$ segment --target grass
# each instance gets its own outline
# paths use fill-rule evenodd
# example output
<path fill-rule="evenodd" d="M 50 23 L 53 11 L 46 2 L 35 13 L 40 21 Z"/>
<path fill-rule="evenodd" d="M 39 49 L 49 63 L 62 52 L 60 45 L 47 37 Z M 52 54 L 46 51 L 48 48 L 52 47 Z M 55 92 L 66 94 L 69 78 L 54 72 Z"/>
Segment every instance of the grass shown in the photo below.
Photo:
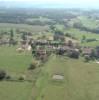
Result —
<path fill-rule="evenodd" d="M 83 16 L 79 16 L 78 18 L 82 23 L 83 25 L 89 28 L 94 29 L 98 27 L 99 26 L 99 22 L 94 19 Z"/>
<path fill-rule="evenodd" d="M 90 28 L 90 29 L 94 29 L 98 28 L 99 24 L 99 21 L 94 20 L 96 19 L 85 17 L 87 16 L 79 16 L 75 19 L 72 19 L 69 23 L 72 27 L 73 25 L 73 23 L 77 22 L 81 22 L 84 26 Z M 99 34 L 88 32 L 79 30 L 79 29 L 72 28 L 68 28 L 67 30 L 66 28 L 66 32 L 68 32 L 72 34 L 74 36 L 81 41 L 83 35 L 85 35 L 87 39 L 93 38 L 98 39 L 99 39 Z M 98 46 L 99 42 L 99 41 L 95 41 L 97 42 L 91 42 L 87 43 L 87 42 L 80 44 L 83 46 L 94 46 L 92 47 Z"/>
<path fill-rule="evenodd" d="M 30 97 L 32 85 L 31 83 L 25 82 L 10 82 L 2 81 L 4 82 L 0 82 L 0 100 L 31 100 L 29 99 Z"/>
<path fill-rule="evenodd" d="M 18 82 L 4 81 L 0 82 L 0 100 L 33 100 L 33 98 L 36 100 L 98 100 L 99 98 L 99 94 L 98 96 L 99 90 L 99 77 L 98 79 L 99 73 L 99 65 L 94 62 L 85 63 L 83 59 L 81 57 L 79 60 L 71 59 L 70 58 L 53 55 L 50 57 L 48 62 L 43 66 L 29 73 L 28 74 L 27 69 L 32 60 L 32 57 L 30 52 L 24 52 L 20 54 L 17 51 L 16 53 L 17 46 L 13 47 L 12 45 L 11 47 L 5 46 L 1 46 L 0 49 L 0 69 L 3 69 L 7 71 L 7 73 L 8 73 L 13 76 L 18 77 L 21 75 L 22 75 L 26 74 L 29 78 L 35 80 L 32 82 L 33 83 L 24 81 L 25 82 Z M 42 30 L 43 32 L 41 25 L 40 27 L 38 26 L 24 25 L 22 24 L 21 26 L 16 24 L 0 24 L 0 29 L 6 28 L 4 29 L 17 28 L 29 30 L 33 32 L 38 32 Z M 84 31 L 79 31 L 81 30 L 70 28 L 72 29 L 68 29 L 65 31 L 70 33 L 79 39 L 79 41 L 81 40 L 83 35 L 85 35 L 87 39 L 88 38 L 97 38 L 97 40 L 99 36 L 98 34 L 88 33 Z M 55 74 L 60 74 L 64 75 L 64 79 L 65 80 L 61 81 L 52 80 L 52 76 Z M 97 46 L 99 43 L 97 42 L 92 42 L 88 43 L 84 43 L 80 45 L 94 46 Z M 63 30 L 64 28 L 63 26 L 59 25 L 56 26 L 59 28 L 61 29 L 59 30 Z M 49 33 L 45 36 L 48 38 L 52 36 L 52 35 L 53 34 Z M 39 34 L 34 36 L 34 38 L 35 38 L 41 35 L 40 32 Z M 46 29 L 44 26 L 44 30 Z M 37 29 L 38 27 L 38 31 Z M 36 81 L 36 85 L 35 83 Z"/>
<path fill-rule="evenodd" d="M 80 41 L 81 41 L 82 37 L 85 36 L 86 36 L 86 39 L 91 39 L 96 38 L 94 39 L 99 39 L 99 34 L 92 33 L 84 31 L 80 31 L 79 29 L 71 28 L 68 29 L 64 32 L 67 32 L 74 36 L 75 37 Z M 99 45 L 99 41 L 94 41 L 96 42 L 89 42 L 81 43 L 82 46 L 93 46 L 94 47 Z"/>
<path fill-rule="evenodd" d="M 24 53 L 18 54 L 20 53 L 16 52 L 16 48 L 18 47 L 12 47 L 14 46 L 10 47 L 6 46 L 1 46 L 0 49 L 0 69 L 5 69 L 3 70 L 7 71 L 7 73 L 16 79 L 19 77 L 21 76 L 19 75 L 24 75 L 26 72 L 29 65 L 32 60 L 32 58 L 31 53 L 26 52 Z M 31 100 L 32 98 L 31 91 L 32 93 L 32 87 L 34 90 L 33 86 L 33 83 L 25 81 L 24 82 L 12 81 L 1 81 L 0 84 L 0 100 Z"/>
<path fill-rule="evenodd" d="M 83 59 L 81 57 L 79 60 L 71 59 L 70 58 L 53 55 L 49 58 L 49 60 L 41 69 L 40 74 L 38 70 L 38 69 L 33 72 L 30 73 L 33 74 L 32 78 L 37 77 L 36 83 L 34 86 L 33 83 L 27 82 L 16 82 L 4 81 L 0 82 L 0 100 L 2 99 L 5 100 L 33 100 L 31 99 L 35 98 L 35 100 L 78 100 L 98 100 L 99 98 L 98 94 L 99 92 L 99 87 L 98 82 L 99 84 L 99 77 L 98 79 L 99 73 L 99 65 L 94 62 L 85 63 Z M 0 68 L 2 68 L 6 70 L 12 74 L 13 76 L 16 72 L 16 74 L 22 74 L 26 71 L 27 67 L 31 60 L 31 56 L 30 53 L 18 55 L 16 51 L 15 52 L 16 47 L 0 47 Z M 65 80 L 61 81 L 52 80 L 52 76 L 57 73 L 60 74 L 64 75 L 64 79 Z M 6 54 L 6 58 L 5 56 Z"/>
<path fill-rule="evenodd" d="M 4 30 L 17 29 L 28 31 L 33 32 L 42 32 L 48 29 L 48 26 L 44 26 L 34 25 L 20 24 L 16 24 L 8 23 L 0 23 L 0 30 Z"/>
<path fill-rule="evenodd" d="M 25 21 L 29 22 L 38 21 L 44 22 L 48 22 L 52 21 L 52 20 L 45 17 L 42 17 L 38 18 L 30 18 Z"/>
<path fill-rule="evenodd" d="M 86 63 L 81 59 L 78 60 L 72 59 L 67 58 L 59 57 L 52 56 L 51 58 L 42 69 L 42 74 L 39 79 L 38 77 L 37 85 L 40 90 L 39 89 L 40 93 L 38 96 L 37 100 L 70 100 L 97 100 L 99 99 L 98 95 L 99 91 L 99 84 L 98 86 L 99 80 L 98 76 L 99 74 L 99 69 L 98 64 L 93 63 L 95 62 Z M 63 82 L 52 81 L 52 75 L 58 73 L 63 73 L 65 78 Z"/>
<path fill-rule="evenodd" d="M 0 48 L 0 69 L 4 69 L 8 71 L 9 72 L 13 72 L 17 74 L 20 73 L 22 73 L 26 70 L 30 63 L 32 58 L 31 53 L 22 53 L 20 54 L 16 51 L 17 47 L 15 47 L 11 46 L 13 47 L 3 46 L 1 47 Z"/>
<path fill-rule="evenodd" d="M 39 69 L 39 68 L 33 72 L 32 71 L 30 76 L 34 79 L 36 76 L 36 84 L 24 81 L 25 82 L 16 82 L 4 81 L 0 82 L 0 100 L 2 99 L 5 100 L 32 100 L 33 98 L 36 100 L 79 100 L 98 100 L 99 98 L 98 94 L 99 92 L 99 87 L 98 82 L 99 84 L 99 77 L 98 79 L 99 73 L 99 65 L 94 62 L 85 63 L 83 59 L 81 57 L 79 60 L 71 59 L 70 58 L 53 55 L 49 58 L 49 59 L 47 63 Z M 32 59 L 31 53 L 27 52 L 21 53 L 23 54 L 18 54 L 16 51 L 16 45 L 15 47 L 11 46 L 12 47 L 5 46 L 1 46 L 0 49 L 0 69 L 4 69 L 5 70 L 12 75 L 18 76 L 23 74 L 26 72 L 27 68 L 30 63 Z M 52 76 L 57 73 L 60 74 L 64 75 L 64 79 L 65 80 L 61 81 L 52 80 Z M 40 70 L 41 68 L 41 72 Z"/>

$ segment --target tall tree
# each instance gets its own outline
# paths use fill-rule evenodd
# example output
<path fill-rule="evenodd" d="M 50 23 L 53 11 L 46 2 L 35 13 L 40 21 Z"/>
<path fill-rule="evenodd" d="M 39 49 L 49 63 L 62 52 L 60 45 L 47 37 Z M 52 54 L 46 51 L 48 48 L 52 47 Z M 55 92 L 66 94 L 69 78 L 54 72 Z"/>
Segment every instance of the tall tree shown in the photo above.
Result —
<path fill-rule="evenodd" d="M 55 31 L 56 27 L 54 25 L 50 25 L 50 29 L 53 31 Z"/>
<path fill-rule="evenodd" d="M 14 43 L 14 32 L 12 28 L 10 31 L 9 44 L 9 45 L 13 45 Z"/>
<path fill-rule="evenodd" d="M 27 40 L 27 34 L 24 32 L 23 32 L 21 37 L 23 41 L 24 40 Z"/>
<path fill-rule="evenodd" d="M 13 39 L 14 37 L 14 32 L 11 28 L 10 33 L 10 39 Z"/>

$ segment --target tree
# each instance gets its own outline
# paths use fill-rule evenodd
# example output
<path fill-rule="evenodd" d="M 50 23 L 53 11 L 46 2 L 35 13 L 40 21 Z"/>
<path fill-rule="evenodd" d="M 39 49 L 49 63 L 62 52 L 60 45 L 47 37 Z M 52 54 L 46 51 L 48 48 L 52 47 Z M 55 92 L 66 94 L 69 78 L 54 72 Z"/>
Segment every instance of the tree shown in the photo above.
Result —
<path fill-rule="evenodd" d="M 93 61 L 96 57 L 96 53 L 95 50 L 92 50 L 90 57 Z"/>
<path fill-rule="evenodd" d="M 96 49 L 96 58 L 99 58 L 99 46 L 97 46 Z"/>
<path fill-rule="evenodd" d="M 83 26 L 82 22 L 78 21 L 80 22 L 75 22 L 73 25 L 74 28 L 80 28 L 78 29 L 83 28 Z"/>
<path fill-rule="evenodd" d="M 54 25 L 50 25 L 50 29 L 53 31 L 55 31 L 55 26 Z"/>
<path fill-rule="evenodd" d="M 64 35 L 64 33 L 60 30 L 56 30 L 55 33 L 55 35 Z"/>
<path fill-rule="evenodd" d="M 73 43 L 70 39 L 68 42 L 68 46 L 71 47 L 73 47 Z"/>
<path fill-rule="evenodd" d="M 56 30 L 54 34 L 54 40 L 59 41 L 63 41 L 61 42 L 65 41 L 65 36 L 63 32 L 59 30 Z"/>
<path fill-rule="evenodd" d="M 34 70 L 37 66 L 38 62 L 37 64 L 37 61 L 33 61 L 30 65 L 28 69 L 29 70 Z"/>
<path fill-rule="evenodd" d="M 0 39 L 2 39 L 4 35 L 4 32 L 2 30 L 0 34 Z"/>
<path fill-rule="evenodd" d="M 0 80 L 3 80 L 6 76 L 6 72 L 4 70 L 0 70 Z"/>
<path fill-rule="evenodd" d="M 85 41 L 86 40 L 86 36 L 84 34 L 82 37 L 82 41 Z"/>
<path fill-rule="evenodd" d="M 18 34 L 20 34 L 20 31 L 17 27 L 16 32 Z"/>
<path fill-rule="evenodd" d="M 14 36 L 14 32 L 11 28 L 10 33 L 10 38 L 13 38 Z"/>
<path fill-rule="evenodd" d="M 79 51 L 74 50 L 69 53 L 69 57 L 78 59 L 79 57 L 79 53 L 80 55 Z"/>
<path fill-rule="evenodd" d="M 58 49 L 56 53 L 59 55 L 63 55 L 65 52 L 61 47 L 59 50 Z"/>
<path fill-rule="evenodd" d="M 9 45 L 13 45 L 14 41 L 14 32 L 11 28 L 10 33 Z"/>
<path fill-rule="evenodd" d="M 23 32 L 21 37 L 23 41 L 24 40 L 27 40 L 27 36 L 25 32 Z"/>
<path fill-rule="evenodd" d="M 90 56 L 89 55 L 85 55 L 84 58 L 85 58 L 85 62 L 89 62 L 90 60 Z"/>

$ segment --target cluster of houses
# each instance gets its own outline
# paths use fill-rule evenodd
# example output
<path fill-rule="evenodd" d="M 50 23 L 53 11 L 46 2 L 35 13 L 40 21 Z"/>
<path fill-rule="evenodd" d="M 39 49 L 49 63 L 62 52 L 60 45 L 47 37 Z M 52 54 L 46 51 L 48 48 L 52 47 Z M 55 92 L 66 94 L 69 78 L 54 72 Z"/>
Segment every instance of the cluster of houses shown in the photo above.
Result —
<path fill-rule="evenodd" d="M 98 48 L 88 47 L 81 47 L 78 42 L 75 42 L 71 40 L 66 41 L 65 38 L 64 34 L 62 32 L 58 31 L 53 35 L 53 39 L 50 40 L 46 39 L 39 39 L 33 40 L 32 38 L 32 34 L 29 34 L 27 40 L 22 40 L 17 42 L 20 44 L 20 47 L 16 49 L 16 51 L 21 52 L 26 51 L 24 50 L 31 51 L 32 51 L 32 54 L 37 56 L 42 59 L 45 57 L 46 57 L 46 55 L 53 53 L 60 55 L 64 55 L 66 54 L 68 56 L 76 58 L 79 58 L 79 55 L 82 54 L 83 56 L 87 56 L 86 55 L 90 57 L 90 56 L 94 56 L 99 57 L 99 48 L 97 47 Z M 4 40 L 0 39 L 0 45 L 7 44 L 9 44 L 10 40 L 9 42 L 9 39 Z"/>
<path fill-rule="evenodd" d="M 86 56 L 93 57 L 91 56 L 97 57 L 95 56 L 99 57 L 99 49 L 98 48 L 90 47 L 82 47 L 79 45 L 77 44 L 79 43 L 73 43 L 71 40 L 72 45 L 69 44 L 70 42 L 71 41 L 67 42 L 62 42 L 51 40 L 53 41 L 42 40 L 38 40 L 36 41 L 32 41 L 31 47 L 35 46 L 36 47 L 32 50 L 35 50 L 36 53 L 40 55 L 45 55 L 50 52 L 50 53 L 54 53 L 60 55 L 65 55 L 66 54 L 68 56 L 75 58 L 79 58 L 80 55 L 84 56 L 88 55 Z"/>

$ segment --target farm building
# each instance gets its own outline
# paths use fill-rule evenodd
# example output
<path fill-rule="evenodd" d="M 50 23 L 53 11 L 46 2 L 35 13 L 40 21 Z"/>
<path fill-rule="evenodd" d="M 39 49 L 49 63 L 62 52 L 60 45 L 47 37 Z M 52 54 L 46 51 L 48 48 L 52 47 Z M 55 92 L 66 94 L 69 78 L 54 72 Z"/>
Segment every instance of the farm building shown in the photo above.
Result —
<path fill-rule="evenodd" d="M 55 80 L 64 80 L 64 76 L 59 74 L 56 74 L 52 76 L 52 79 Z"/>
<path fill-rule="evenodd" d="M 90 56 L 93 50 L 93 48 L 89 47 L 84 47 L 82 50 L 82 55 L 89 55 Z"/>

